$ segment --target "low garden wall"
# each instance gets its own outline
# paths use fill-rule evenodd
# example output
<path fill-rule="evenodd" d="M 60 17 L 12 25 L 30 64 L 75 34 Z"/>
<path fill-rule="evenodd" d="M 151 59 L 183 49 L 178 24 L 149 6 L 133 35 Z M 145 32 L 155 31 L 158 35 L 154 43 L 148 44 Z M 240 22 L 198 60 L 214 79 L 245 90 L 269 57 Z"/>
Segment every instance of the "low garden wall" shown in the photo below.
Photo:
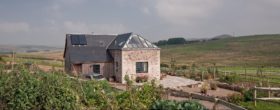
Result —
<path fill-rule="evenodd" d="M 218 87 L 226 89 L 235 91 L 240 92 L 241 92 L 246 88 L 238 86 L 236 85 L 237 86 L 233 85 L 232 85 L 225 83 L 217 83 L 217 85 Z"/>
<path fill-rule="evenodd" d="M 215 103 L 213 109 L 215 109 L 215 106 L 219 104 L 223 105 L 234 110 L 246 110 L 246 109 L 240 106 L 233 104 L 221 99 L 210 96 L 200 94 L 196 93 L 193 93 L 185 92 L 181 90 L 177 90 L 168 88 L 169 89 L 166 89 L 167 94 L 172 95 L 170 96 L 181 97 L 192 99 L 196 99 L 203 100 Z"/>

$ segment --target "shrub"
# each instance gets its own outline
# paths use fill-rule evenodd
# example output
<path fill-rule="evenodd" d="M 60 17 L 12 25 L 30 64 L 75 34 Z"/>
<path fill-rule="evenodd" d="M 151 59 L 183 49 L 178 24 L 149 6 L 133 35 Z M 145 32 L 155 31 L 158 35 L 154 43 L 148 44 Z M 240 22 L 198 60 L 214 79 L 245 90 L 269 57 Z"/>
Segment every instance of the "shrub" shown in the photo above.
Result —
<path fill-rule="evenodd" d="M 182 65 L 181 68 L 181 69 L 186 70 L 187 68 L 187 66 L 186 65 Z"/>
<path fill-rule="evenodd" d="M 3 88 L 6 93 L 7 94 L 1 94 L 2 98 L 4 102 L 8 103 L 7 106 L 10 109 L 63 109 L 75 109 L 77 105 L 76 100 L 76 93 L 70 89 L 68 87 L 68 83 L 63 81 L 64 79 L 60 78 L 59 76 L 53 75 L 45 75 L 41 73 L 38 73 L 32 74 L 25 70 L 22 70 L 17 73 L 18 72 L 11 73 L 11 75 L 7 76 L 9 79 L 5 81 L 5 87 Z"/>
<path fill-rule="evenodd" d="M 248 90 L 246 90 L 242 92 L 242 93 L 244 97 L 244 101 L 253 101 L 254 90 L 252 89 Z M 258 91 L 257 93 L 257 97 L 268 97 L 268 96 L 267 92 L 263 91 Z"/>
<path fill-rule="evenodd" d="M 168 64 L 162 63 L 161 62 L 160 67 L 163 67 L 168 68 L 170 66 Z"/>
<path fill-rule="evenodd" d="M 157 100 L 150 108 L 150 109 L 155 110 L 206 110 L 206 108 L 202 105 L 197 102 L 193 101 L 187 101 L 179 102 L 167 100 Z"/>
<path fill-rule="evenodd" d="M 209 79 L 213 79 L 211 74 L 208 73 L 204 75 L 204 79 L 211 80 Z"/>
<path fill-rule="evenodd" d="M 104 97 L 108 91 L 109 86 L 106 82 L 98 81 L 86 81 L 79 85 L 79 81 L 68 78 L 62 73 L 58 73 L 54 72 L 54 74 L 37 71 L 34 73 L 30 73 L 29 71 L 21 69 L 8 74 L 6 73 L 1 74 L 0 81 L 0 104 L 5 106 L 5 109 L 70 109 L 68 110 L 75 109 L 80 109 L 81 104 L 87 104 L 93 106 L 96 108 L 103 108 L 107 101 Z"/>
<path fill-rule="evenodd" d="M 253 101 L 253 90 L 248 90 L 243 92 L 244 100 L 245 101 Z"/>
<path fill-rule="evenodd" d="M 202 86 L 200 91 L 202 92 L 200 93 L 207 94 L 208 88 L 207 84 L 205 82 Z"/>
<path fill-rule="evenodd" d="M 215 82 L 211 82 L 210 85 L 210 89 L 213 90 L 217 90 L 217 84 Z"/>
<path fill-rule="evenodd" d="M 191 73 L 190 76 L 191 79 L 196 79 L 197 76 L 195 75 L 197 74 Z"/>
<path fill-rule="evenodd" d="M 238 93 L 233 93 L 235 94 L 232 94 L 227 97 L 229 102 L 237 104 L 243 101 L 244 101 L 244 99 L 243 95 L 242 95 Z"/>
<path fill-rule="evenodd" d="M 225 76 L 220 79 L 220 81 L 225 82 L 230 84 L 235 83 L 238 79 L 237 75 L 227 75 L 229 76 Z"/>
<path fill-rule="evenodd" d="M 149 108 L 152 104 L 154 102 L 157 100 L 159 100 L 161 95 L 162 90 L 156 86 L 154 80 L 152 80 L 151 83 L 146 83 L 142 86 L 140 87 L 133 87 L 132 85 L 128 85 L 130 86 L 128 90 L 123 92 L 122 92 L 116 96 L 117 102 L 119 105 L 119 109 L 124 110 L 122 109 L 129 110 L 133 110 L 138 109 L 140 110 L 145 109 L 149 109 Z"/>
<path fill-rule="evenodd" d="M 136 82 L 147 82 L 148 80 L 148 76 L 146 75 L 142 75 L 144 76 L 137 76 L 136 78 Z"/>
<path fill-rule="evenodd" d="M 1 73 L 0 82 L 0 109 L 38 109 L 56 110 L 91 109 L 107 109 L 111 110 L 122 109 L 148 109 L 156 100 L 160 100 L 161 94 L 163 90 L 155 85 L 155 83 L 152 79 L 151 83 L 144 83 L 142 87 L 133 86 L 131 81 L 127 75 L 125 78 L 128 85 L 127 91 L 118 91 L 111 88 L 107 81 L 97 81 L 93 80 L 87 81 L 81 81 L 78 79 L 69 78 L 65 73 L 60 73 L 54 70 L 52 73 L 48 73 L 37 71 L 31 73 L 27 70 L 21 69 L 19 67 L 9 74 L 5 73 Z"/>

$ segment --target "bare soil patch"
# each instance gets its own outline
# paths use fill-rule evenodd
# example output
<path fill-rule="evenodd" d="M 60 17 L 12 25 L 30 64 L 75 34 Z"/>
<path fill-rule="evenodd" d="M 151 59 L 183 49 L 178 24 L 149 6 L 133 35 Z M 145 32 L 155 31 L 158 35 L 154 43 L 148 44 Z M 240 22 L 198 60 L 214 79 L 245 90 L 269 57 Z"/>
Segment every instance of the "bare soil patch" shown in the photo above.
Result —
<path fill-rule="evenodd" d="M 238 92 L 226 89 L 221 88 L 217 88 L 217 90 L 207 90 L 207 95 L 217 97 L 226 97 L 231 94 L 238 93 Z M 201 93 L 200 91 L 200 87 L 191 88 L 187 87 L 181 87 L 183 91 L 187 92 L 196 93 Z"/>

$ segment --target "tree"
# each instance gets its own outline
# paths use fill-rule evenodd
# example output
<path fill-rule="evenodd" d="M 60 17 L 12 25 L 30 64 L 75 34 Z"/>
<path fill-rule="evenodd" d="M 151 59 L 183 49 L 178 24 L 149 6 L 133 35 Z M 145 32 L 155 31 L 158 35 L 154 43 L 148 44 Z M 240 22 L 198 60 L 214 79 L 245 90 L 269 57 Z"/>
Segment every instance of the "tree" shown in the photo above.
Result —
<path fill-rule="evenodd" d="M 185 44 L 187 41 L 183 38 L 179 37 L 177 38 L 169 38 L 167 42 L 169 44 Z"/>
<path fill-rule="evenodd" d="M 154 44 L 158 45 L 157 46 L 167 45 L 167 40 L 160 40 Z"/>

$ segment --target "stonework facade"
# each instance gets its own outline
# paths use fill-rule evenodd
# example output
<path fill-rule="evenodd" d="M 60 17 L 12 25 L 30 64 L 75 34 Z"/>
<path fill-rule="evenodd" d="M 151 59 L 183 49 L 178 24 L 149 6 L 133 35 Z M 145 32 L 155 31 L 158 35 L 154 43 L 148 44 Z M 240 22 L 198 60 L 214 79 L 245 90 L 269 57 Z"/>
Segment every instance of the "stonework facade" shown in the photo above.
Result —
<path fill-rule="evenodd" d="M 150 49 L 144 50 L 146 49 L 140 50 L 141 49 L 138 49 L 134 50 L 123 50 L 122 53 L 122 62 L 121 62 L 123 66 L 122 67 L 122 83 L 126 82 L 124 80 L 125 75 L 127 75 L 133 80 L 142 75 L 147 75 L 149 80 L 155 79 L 158 80 L 160 79 L 160 50 L 158 49 Z M 146 73 L 136 73 L 136 62 L 148 62 L 148 72 Z"/>
<path fill-rule="evenodd" d="M 111 77 L 111 73 L 112 75 L 114 71 L 113 70 L 113 63 L 109 62 L 101 63 L 96 62 L 94 63 L 95 62 L 91 63 L 82 64 L 82 73 L 86 74 L 93 73 L 93 67 L 91 66 L 96 65 L 100 65 L 100 74 L 101 74 L 106 78 L 107 78 Z"/>
<path fill-rule="evenodd" d="M 110 50 L 110 52 L 113 58 L 114 58 L 114 62 L 113 66 L 114 64 L 113 68 L 114 67 L 113 69 L 114 71 L 112 75 L 111 76 L 111 77 L 115 77 L 115 80 L 118 82 L 122 82 L 122 70 L 123 64 L 121 63 L 122 61 L 122 51 L 120 50 Z"/>
<path fill-rule="evenodd" d="M 107 79 L 116 79 L 114 80 L 121 83 L 125 83 L 125 76 L 129 76 L 130 79 L 136 81 L 136 78 L 143 76 L 148 77 L 148 81 L 153 79 L 160 80 L 160 48 L 138 35 L 131 33 L 124 33 L 126 34 L 112 35 L 103 35 L 67 34 L 66 37 L 66 41 L 64 53 L 65 69 L 66 73 L 71 73 L 76 76 L 93 76 L 99 75 L 103 76 Z"/>

